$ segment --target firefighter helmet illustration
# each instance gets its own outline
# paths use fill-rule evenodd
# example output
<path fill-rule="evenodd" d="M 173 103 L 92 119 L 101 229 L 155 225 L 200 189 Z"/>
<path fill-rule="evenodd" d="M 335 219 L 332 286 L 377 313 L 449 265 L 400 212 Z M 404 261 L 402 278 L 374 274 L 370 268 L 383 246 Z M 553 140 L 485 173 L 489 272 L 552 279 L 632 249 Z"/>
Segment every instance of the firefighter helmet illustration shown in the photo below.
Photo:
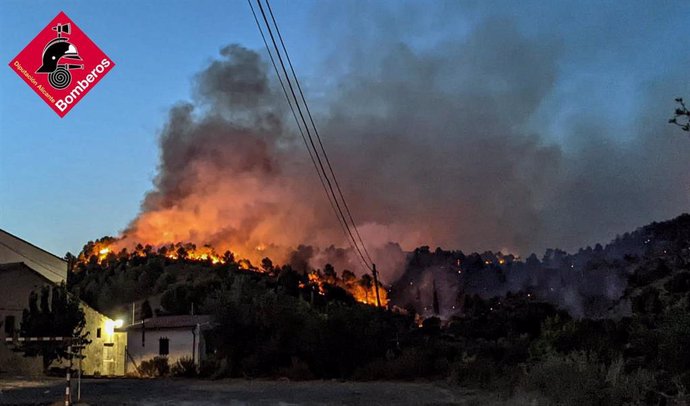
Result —
<path fill-rule="evenodd" d="M 44 48 L 42 58 L 42 65 L 35 73 L 48 74 L 48 80 L 51 86 L 57 89 L 65 89 L 71 82 L 71 75 L 69 71 L 73 69 L 83 69 L 84 64 L 71 64 L 64 60 L 76 60 L 81 61 L 82 59 L 79 55 L 75 46 L 62 36 L 62 33 L 69 34 L 71 30 L 70 23 L 62 24 L 58 24 L 51 29 L 57 32 L 57 37 L 48 42 Z"/>

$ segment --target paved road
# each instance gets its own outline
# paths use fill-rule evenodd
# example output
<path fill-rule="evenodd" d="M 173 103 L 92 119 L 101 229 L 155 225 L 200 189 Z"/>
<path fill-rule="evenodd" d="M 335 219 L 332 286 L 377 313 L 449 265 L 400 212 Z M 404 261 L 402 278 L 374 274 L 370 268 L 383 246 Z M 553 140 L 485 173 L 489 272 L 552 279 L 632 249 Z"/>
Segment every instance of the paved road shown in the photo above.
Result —
<path fill-rule="evenodd" d="M 355 382 L 313 381 L 301 382 L 249 380 L 228 380 L 214 381 L 179 379 L 138 380 L 134 379 L 87 379 L 82 382 L 82 404 L 89 405 L 256 405 L 350 405 L 469 405 L 493 403 L 478 398 L 479 394 L 441 384 L 423 383 L 374 382 L 369 383 Z M 64 391 L 64 381 L 56 379 L 27 380 L 0 378 L 0 404 L 43 405 L 60 405 Z"/>

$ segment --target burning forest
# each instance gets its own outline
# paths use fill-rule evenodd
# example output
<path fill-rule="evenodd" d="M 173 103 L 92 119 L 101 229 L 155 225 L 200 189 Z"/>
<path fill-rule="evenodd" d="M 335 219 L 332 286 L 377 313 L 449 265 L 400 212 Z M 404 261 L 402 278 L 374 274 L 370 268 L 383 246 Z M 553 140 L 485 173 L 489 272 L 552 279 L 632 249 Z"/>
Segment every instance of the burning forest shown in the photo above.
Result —
<path fill-rule="evenodd" d="M 221 59 L 214 61 L 197 76 L 195 89 L 196 99 L 194 103 L 182 103 L 172 108 L 160 136 L 160 162 L 153 189 L 144 197 L 140 213 L 117 238 L 111 240 L 100 256 L 126 249 L 134 253 L 137 245 L 169 248 L 168 257 L 176 256 L 180 244 L 196 246 L 185 254 L 190 258 L 223 262 L 224 253 L 256 264 L 266 257 L 285 264 L 301 247 L 310 247 L 310 257 L 304 259 L 311 269 L 318 269 L 328 263 L 360 273 L 366 272 L 352 248 L 338 249 L 333 244 L 347 246 L 347 241 L 324 201 L 302 145 L 298 143 L 294 131 L 285 120 L 286 114 L 284 101 L 269 78 L 266 64 L 257 52 L 232 44 L 221 51 Z M 401 270 L 404 255 L 399 245 L 380 239 L 372 241 L 368 253 L 384 272 L 384 280 L 390 283 L 393 275 Z"/>
<path fill-rule="evenodd" d="M 468 252 L 490 249 L 526 256 L 554 246 L 572 250 L 595 241 L 604 241 L 639 224 L 677 214 L 685 204 L 675 191 L 682 188 L 687 167 L 678 138 L 646 131 L 662 112 L 657 103 L 635 116 L 645 125 L 635 126 L 636 136 L 625 148 L 616 148 L 599 133 L 606 123 L 594 118 L 566 134 L 580 145 L 570 151 L 553 140 L 554 122 L 535 127 L 535 122 L 554 108 L 550 96 L 560 88 L 559 60 L 567 45 L 552 41 L 552 35 L 525 35 L 514 21 L 483 14 L 478 25 L 467 32 L 463 42 L 449 37 L 428 49 L 420 50 L 398 43 L 377 29 L 368 34 L 381 43 L 375 52 L 365 42 L 341 42 L 353 51 L 352 72 L 335 76 L 312 111 L 336 172 L 342 174 L 339 184 L 354 216 L 353 220 L 385 285 L 394 284 L 404 272 L 408 253 L 421 246 L 460 247 Z M 329 265 L 361 275 L 368 272 L 329 206 L 302 139 L 267 53 L 230 43 L 193 76 L 191 98 L 171 106 L 158 134 L 159 155 L 152 186 L 144 195 L 137 214 L 123 228 L 109 249 L 133 251 L 137 244 L 158 248 L 178 244 L 195 244 L 201 257 L 229 252 L 256 265 L 266 256 L 279 263 L 290 263 L 295 258 L 313 270 Z M 664 176 L 644 177 L 659 162 L 665 165 Z M 608 182 L 621 173 L 633 173 L 635 182 Z M 650 100 L 658 96 L 658 88 L 644 94 Z M 513 55 L 510 65 L 498 62 L 508 54 Z M 212 254 L 201 248 L 209 246 L 217 253 Z M 511 115 L 493 114 L 498 111 L 511 111 Z M 580 188 L 584 182 L 589 185 L 585 194 Z M 641 197 L 639 187 L 649 191 Z"/>
<path fill-rule="evenodd" d="M 212 268 L 208 272 L 216 268 L 260 273 L 275 279 L 282 273 L 294 272 L 292 266 L 274 266 L 270 258 L 264 257 L 260 262 L 261 266 L 255 266 L 247 259 L 240 257 L 228 250 L 221 254 L 209 245 L 198 247 L 191 243 L 178 243 L 157 247 L 138 244 L 131 250 L 124 248 L 117 250 L 118 240 L 111 237 L 104 237 L 96 241 L 87 243 L 77 257 L 73 259 L 73 272 L 105 272 L 120 265 L 125 267 L 133 264 L 159 260 L 168 265 L 200 265 Z M 300 272 L 295 272 L 298 289 L 311 295 L 315 294 L 323 296 L 337 294 L 333 289 L 340 289 L 345 295 L 363 304 L 380 307 L 388 306 L 388 289 L 375 281 L 370 275 L 366 274 L 359 278 L 352 272 L 346 269 L 339 275 L 331 264 L 326 264 L 323 270 L 303 267 Z M 299 268 L 299 262 L 293 265 Z"/>
<path fill-rule="evenodd" d="M 73 210 L 65 236 L 54 232 L 55 249 L 81 245 L 92 233 L 110 235 L 87 243 L 77 255 L 66 254 L 67 264 L 4 230 L 2 276 L 50 277 L 57 286 L 34 293 L 39 282 L 0 283 L 15 301 L 15 283 L 26 291 L 29 305 L 8 303 L 14 313 L 3 319 L 5 335 L 57 338 L 97 336 L 97 364 L 132 363 L 138 376 L 161 376 L 391 381 L 426 379 L 491 391 L 500 398 L 525 394 L 525 404 L 625 405 L 690 403 L 690 216 L 687 212 L 690 142 L 676 133 L 690 130 L 686 103 L 688 59 L 666 42 L 684 37 L 690 8 L 679 4 L 579 4 L 452 2 L 324 2 L 315 2 L 317 12 L 308 17 L 287 1 L 275 9 L 311 22 L 282 31 L 269 0 L 251 0 L 245 10 L 248 26 L 228 24 L 227 13 L 208 13 L 207 7 L 178 2 L 168 8 L 194 25 L 198 16 L 209 16 L 209 25 L 169 37 L 170 27 L 181 25 L 164 13 L 149 22 L 165 21 L 155 42 L 138 31 L 147 21 L 127 27 L 127 34 L 139 41 L 129 49 L 117 45 L 118 72 L 137 72 L 137 83 L 123 92 L 103 92 L 121 103 L 83 124 L 73 120 L 45 126 L 73 143 L 65 153 L 75 156 L 84 145 L 97 153 L 80 155 L 89 163 L 81 168 L 76 159 L 58 160 L 79 168 L 28 193 L 17 171 L 15 211 L 42 234 L 55 216 L 51 210 Z M 54 156 L 33 157 L 51 150 L 45 137 L 24 148 L 36 125 L 33 114 L 17 120 L 17 160 L 5 166 L 11 170 L 56 165 Z M 116 346 L 114 334 L 126 334 L 124 350 L 139 349 L 142 369 L 129 354 L 102 349 Z M 81 308 L 108 316 L 107 330 L 89 325 Z M 25 216 L 28 201 L 44 203 L 45 218 Z M 71 24 L 57 24 L 59 44 L 67 40 Z M 107 134 L 110 145 L 93 136 L 94 128 Z M 128 97 L 135 93 L 144 95 L 136 108 Z M 237 8 L 232 2 L 214 4 L 213 9 Z M 189 78 L 189 98 L 178 101 Z M 80 145 L 67 136 L 90 136 Z M 71 302 L 69 318 L 59 311 Z M 127 9 L 127 19 L 139 18 Z"/>

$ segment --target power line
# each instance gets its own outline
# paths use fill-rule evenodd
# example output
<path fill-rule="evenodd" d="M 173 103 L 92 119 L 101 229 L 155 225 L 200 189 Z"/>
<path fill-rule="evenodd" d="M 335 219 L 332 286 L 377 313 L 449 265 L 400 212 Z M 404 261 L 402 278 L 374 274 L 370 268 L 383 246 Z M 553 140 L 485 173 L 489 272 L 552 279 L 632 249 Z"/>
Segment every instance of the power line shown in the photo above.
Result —
<path fill-rule="evenodd" d="M 296 74 L 288 52 L 283 39 L 278 25 L 273 14 L 272 9 L 268 0 L 265 0 L 278 37 L 284 52 L 304 106 L 320 147 L 323 154 L 339 195 L 342 201 L 360 243 L 370 263 L 374 263 L 370 256 L 363 241 L 341 189 L 340 186 L 322 142 L 307 102 Z"/>
<path fill-rule="evenodd" d="M 320 171 L 306 137 L 296 113 L 291 99 L 288 94 L 274 58 L 252 4 L 250 0 L 248 0 L 249 5 L 263 41 L 276 74 L 293 116 L 302 139 L 307 150 L 311 161 L 316 171 L 323 189 L 326 194 L 330 205 L 337 218 L 340 225 L 350 246 L 354 249 L 352 242 L 348 239 L 346 224 L 339 215 L 333 199 L 327 188 L 324 178 L 325 174 Z"/>
<path fill-rule="evenodd" d="M 356 251 L 368 269 L 371 270 L 371 267 L 365 258 L 355 238 L 344 214 L 330 179 L 325 169 L 320 155 L 317 149 L 301 107 L 285 65 L 271 28 L 260 0 L 257 0 L 257 2 L 277 56 L 289 88 L 301 119 L 306 131 L 307 136 L 316 156 L 320 169 L 323 174 L 336 206 L 339 216 L 345 224 L 349 236 L 354 245 Z M 327 158 L 322 143 L 321 145 L 325 160 Z M 294 76 L 295 82 L 298 83 L 298 77 Z M 345 201 L 341 193 L 341 198 L 345 206 Z M 303 102 L 306 108 L 306 101 L 303 97 Z M 331 168 L 331 176 L 335 176 Z M 285 50 L 285 45 L 282 41 L 281 43 Z M 353 221 L 353 226 L 356 230 L 356 225 Z"/>
<path fill-rule="evenodd" d="M 346 231 L 356 251 L 359 255 L 364 265 L 371 271 L 371 267 L 367 262 L 352 232 L 336 195 L 334 189 L 315 144 L 308 125 L 303 113 L 301 107 L 285 65 L 271 28 L 260 0 L 257 0 L 257 2 L 277 56 L 289 88 L 296 107 L 305 129 L 308 138 L 315 155 L 318 163 L 317 172 L 319 171 L 322 173 L 334 202 L 338 213 L 339 221 L 345 224 Z M 289 104 L 291 99 L 286 94 Z M 256 17 L 253 6 L 252 11 Z M 277 71 L 277 66 L 274 66 Z M 261 32 L 260 24 L 259 28 Z"/>

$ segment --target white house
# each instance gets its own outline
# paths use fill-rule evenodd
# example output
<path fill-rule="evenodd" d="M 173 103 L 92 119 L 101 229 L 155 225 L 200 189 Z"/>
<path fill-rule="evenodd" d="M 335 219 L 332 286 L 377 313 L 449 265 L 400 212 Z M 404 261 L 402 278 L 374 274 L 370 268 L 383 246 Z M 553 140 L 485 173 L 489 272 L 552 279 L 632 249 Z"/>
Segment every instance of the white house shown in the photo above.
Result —
<path fill-rule="evenodd" d="M 147 361 L 159 356 L 167 358 L 171 366 L 179 359 L 185 357 L 192 358 L 198 366 L 207 351 L 203 332 L 211 327 L 211 317 L 207 315 L 178 315 L 149 318 L 135 323 L 127 327 L 127 356 L 126 373 L 136 373 L 138 367 L 142 361 Z"/>

